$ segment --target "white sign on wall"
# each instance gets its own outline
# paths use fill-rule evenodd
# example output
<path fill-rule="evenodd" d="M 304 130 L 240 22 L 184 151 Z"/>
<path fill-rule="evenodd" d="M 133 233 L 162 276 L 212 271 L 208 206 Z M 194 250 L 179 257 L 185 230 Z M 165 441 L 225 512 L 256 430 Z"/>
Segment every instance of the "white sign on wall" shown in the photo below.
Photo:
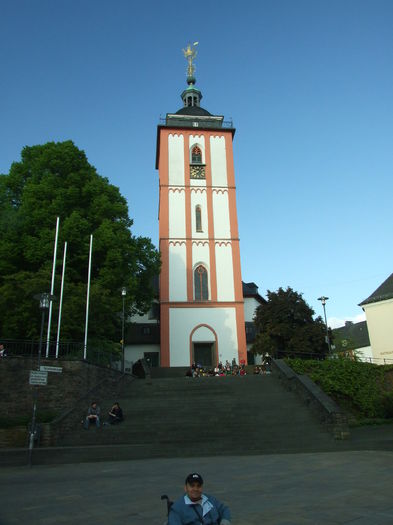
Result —
<path fill-rule="evenodd" d="M 48 372 L 44 371 L 39 371 L 31 370 L 30 373 L 29 380 L 29 384 L 32 385 L 38 385 L 43 386 L 47 385 L 47 382 Z"/>
<path fill-rule="evenodd" d="M 47 366 L 41 365 L 40 367 L 40 371 L 58 373 L 62 373 L 62 367 Z"/>

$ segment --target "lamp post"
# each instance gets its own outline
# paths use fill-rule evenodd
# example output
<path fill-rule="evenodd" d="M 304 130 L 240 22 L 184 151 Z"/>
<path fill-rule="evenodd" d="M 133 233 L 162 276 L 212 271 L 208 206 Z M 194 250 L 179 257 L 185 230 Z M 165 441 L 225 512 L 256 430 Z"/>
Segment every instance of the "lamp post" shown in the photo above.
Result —
<path fill-rule="evenodd" d="M 42 310 L 40 335 L 39 346 L 37 368 L 39 371 L 42 352 L 42 344 L 44 323 L 45 315 L 45 311 L 49 309 L 50 303 L 54 297 L 48 293 L 43 293 L 35 295 L 35 299 L 39 299 L 40 306 L 41 312 Z"/>
<path fill-rule="evenodd" d="M 327 322 L 326 311 L 326 306 L 325 308 L 326 303 L 329 298 L 325 296 L 322 296 L 317 299 L 322 302 L 324 313 L 325 322 L 326 330 L 326 341 L 328 345 L 329 355 L 331 355 L 331 348 L 329 335 Z"/>
<path fill-rule="evenodd" d="M 40 293 L 42 294 L 37 294 L 33 297 L 39 300 L 40 308 L 42 312 L 41 317 L 41 323 L 39 345 L 37 364 L 37 370 L 40 370 L 41 357 L 42 353 L 43 333 L 45 317 L 45 311 L 49 309 L 51 301 L 54 299 L 54 296 L 48 293 Z M 34 440 L 36 433 L 36 418 L 37 408 L 38 386 L 34 386 L 33 401 L 33 411 L 29 439 L 28 465 L 31 466 L 32 453 L 34 444 Z"/>
<path fill-rule="evenodd" d="M 122 297 L 122 372 L 124 375 L 125 367 L 125 352 L 124 348 L 125 348 L 124 342 L 125 332 L 125 300 L 127 292 L 126 288 L 122 287 L 121 291 Z"/>

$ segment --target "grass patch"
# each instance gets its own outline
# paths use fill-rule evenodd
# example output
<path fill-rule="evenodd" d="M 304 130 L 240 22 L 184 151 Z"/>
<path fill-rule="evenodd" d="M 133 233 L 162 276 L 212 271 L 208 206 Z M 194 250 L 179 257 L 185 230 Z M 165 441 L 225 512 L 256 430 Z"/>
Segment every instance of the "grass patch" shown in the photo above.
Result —
<path fill-rule="evenodd" d="M 393 365 L 378 365 L 353 361 L 346 359 L 333 359 L 324 361 L 293 359 L 287 358 L 286 362 L 297 374 L 306 374 L 343 408 L 355 416 L 358 423 L 368 424 L 380 421 L 386 422 L 393 418 L 393 395 L 386 380 L 387 374 L 393 373 Z"/>

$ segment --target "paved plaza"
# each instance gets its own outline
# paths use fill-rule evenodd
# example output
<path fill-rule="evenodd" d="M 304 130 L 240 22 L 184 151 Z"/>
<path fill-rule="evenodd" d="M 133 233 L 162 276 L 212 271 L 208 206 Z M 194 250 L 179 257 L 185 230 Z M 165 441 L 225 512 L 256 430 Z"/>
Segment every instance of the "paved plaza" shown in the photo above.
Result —
<path fill-rule="evenodd" d="M 183 480 L 190 471 L 198 471 L 205 477 L 205 488 L 231 507 L 234 525 L 335 525 L 340 524 L 363 525 L 393 525 L 393 452 L 373 451 L 219 457 L 207 458 L 136 460 L 130 461 L 24 467 L 5 467 L 0 470 L 0 525 L 27 524 L 36 525 L 75 524 L 162 525 L 165 520 L 165 505 L 159 498 L 165 492 L 173 499 L 182 493 Z"/>

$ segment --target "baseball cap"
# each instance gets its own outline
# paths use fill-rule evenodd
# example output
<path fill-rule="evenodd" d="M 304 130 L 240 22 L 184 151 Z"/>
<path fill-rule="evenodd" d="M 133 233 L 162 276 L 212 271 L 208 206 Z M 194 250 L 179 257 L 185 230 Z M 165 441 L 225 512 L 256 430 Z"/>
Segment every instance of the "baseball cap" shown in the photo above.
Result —
<path fill-rule="evenodd" d="M 203 479 L 201 475 L 197 473 L 191 473 L 186 477 L 185 484 L 191 484 L 195 482 L 196 482 L 202 485 L 203 483 Z"/>

